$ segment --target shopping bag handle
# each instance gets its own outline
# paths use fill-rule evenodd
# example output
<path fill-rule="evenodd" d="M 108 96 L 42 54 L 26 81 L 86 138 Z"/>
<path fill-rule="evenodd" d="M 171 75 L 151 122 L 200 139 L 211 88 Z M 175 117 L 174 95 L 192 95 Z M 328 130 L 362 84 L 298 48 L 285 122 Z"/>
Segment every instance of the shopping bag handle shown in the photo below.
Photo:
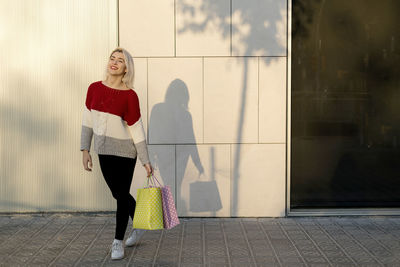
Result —
<path fill-rule="evenodd" d="M 155 181 L 156 181 L 160 188 L 161 186 L 162 188 L 162 185 L 153 173 L 151 175 L 152 180 L 153 178 L 153 184 L 156 185 L 154 182 Z"/>
<path fill-rule="evenodd" d="M 162 187 L 161 183 L 158 180 L 153 174 L 151 174 L 146 181 L 145 184 L 146 185 L 145 188 L 157 187 Z M 158 186 L 157 185 L 158 183 Z"/>

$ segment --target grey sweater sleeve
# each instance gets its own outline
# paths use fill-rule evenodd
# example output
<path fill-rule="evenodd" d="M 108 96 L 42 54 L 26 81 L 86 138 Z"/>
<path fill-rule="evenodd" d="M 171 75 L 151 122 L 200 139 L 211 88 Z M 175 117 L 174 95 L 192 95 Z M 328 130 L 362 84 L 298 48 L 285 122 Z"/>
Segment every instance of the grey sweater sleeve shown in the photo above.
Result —
<path fill-rule="evenodd" d="M 90 151 L 91 144 L 93 133 L 93 129 L 89 127 L 85 126 L 82 125 L 81 136 L 81 142 L 80 149 L 81 151 L 86 150 Z"/>
<path fill-rule="evenodd" d="M 149 163 L 149 158 L 146 141 L 141 141 L 143 142 L 136 143 L 135 145 L 137 152 L 138 156 L 140 160 L 143 165 Z"/>
<path fill-rule="evenodd" d="M 80 149 L 81 151 L 86 150 L 90 151 L 91 144 L 93 133 L 93 129 L 92 122 L 91 113 L 87 108 L 85 105 L 83 112 L 82 124 L 81 135 L 81 144 Z"/>

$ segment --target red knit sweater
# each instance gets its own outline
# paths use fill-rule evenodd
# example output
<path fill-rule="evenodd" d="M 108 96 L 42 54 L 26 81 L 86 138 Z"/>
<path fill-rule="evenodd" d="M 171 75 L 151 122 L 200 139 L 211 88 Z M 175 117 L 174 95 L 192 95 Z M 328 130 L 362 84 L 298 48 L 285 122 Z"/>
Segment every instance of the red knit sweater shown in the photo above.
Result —
<path fill-rule="evenodd" d="M 134 90 L 121 90 L 110 88 L 99 81 L 91 84 L 88 89 L 83 117 L 81 140 L 81 150 L 85 149 L 89 151 L 93 134 L 94 136 L 94 150 L 99 154 L 107 154 L 133 158 L 138 154 L 141 161 L 144 164 L 149 162 L 145 137 L 141 116 L 138 96 Z"/>

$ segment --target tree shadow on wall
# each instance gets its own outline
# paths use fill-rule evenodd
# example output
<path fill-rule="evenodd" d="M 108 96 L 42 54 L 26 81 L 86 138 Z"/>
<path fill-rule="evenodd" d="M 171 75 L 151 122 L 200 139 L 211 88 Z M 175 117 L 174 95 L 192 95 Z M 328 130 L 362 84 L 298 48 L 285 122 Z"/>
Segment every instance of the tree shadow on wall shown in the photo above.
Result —
<path fill-rule="evenodd" d="M 286 42 L 287 0 L 253 1 L 230 1 L 230 9 L 227 9 L 226 1 L 204 0 L 195 6 L 185 1 L 178 1 L 176 8 L 183 16 L 190 18 L 176 31 L 178 35 L 186 32 L 199 33 L 205 32 L 209 26 L 216 27 L 220 35 L 226 40 L 230 40 L 231 44 L 231 55 L 236 56 L 237 61 L 242 64 L 243 74 L 239 110 L 232 112 L 238 112 L 237 128 L 236 132 L 235 143 L 240 144 L 243 143 L 243 129 L 245 121 L 246 102 L 248 91 L 249 61 L 252 58 L 247 56 L 259 56 L 259 63 L 268 66 L 275 60 L 280 59 L 276 56 L 287 56 Z M 235 147 L 232 172 L 231 212 L 231 216 L 238 216 L 238 207 L 239 199 L 238 186 L 240 177 L 241 149 L 241 145 Z"/>

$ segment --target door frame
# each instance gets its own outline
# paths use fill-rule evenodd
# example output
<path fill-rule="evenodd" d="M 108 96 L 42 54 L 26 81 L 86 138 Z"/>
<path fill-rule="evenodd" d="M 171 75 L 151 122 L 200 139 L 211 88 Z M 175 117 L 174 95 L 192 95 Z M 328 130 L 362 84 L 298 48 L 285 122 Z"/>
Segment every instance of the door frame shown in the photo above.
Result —
<path fill-rule="evenodd" d="M 286 97 L 287 95 L 286 103 L 287 107 L 286 122 L 287 122 L 286 129 L 286 216 L 337 216 L 357 216 L 400 215 L 400 208 L 345 208 L 341 209 L 337 208 L 327 209 L 301 209 L 291 210 L 290 205 L 290 196 L 291 168 L 290 170 L 291 162 L 291 68 L 292 58 L 291 54 L 292 42 L 292 0 L 287 0 L 287 72 L 286 70 L 287 78 L 287 87 Z"/>

